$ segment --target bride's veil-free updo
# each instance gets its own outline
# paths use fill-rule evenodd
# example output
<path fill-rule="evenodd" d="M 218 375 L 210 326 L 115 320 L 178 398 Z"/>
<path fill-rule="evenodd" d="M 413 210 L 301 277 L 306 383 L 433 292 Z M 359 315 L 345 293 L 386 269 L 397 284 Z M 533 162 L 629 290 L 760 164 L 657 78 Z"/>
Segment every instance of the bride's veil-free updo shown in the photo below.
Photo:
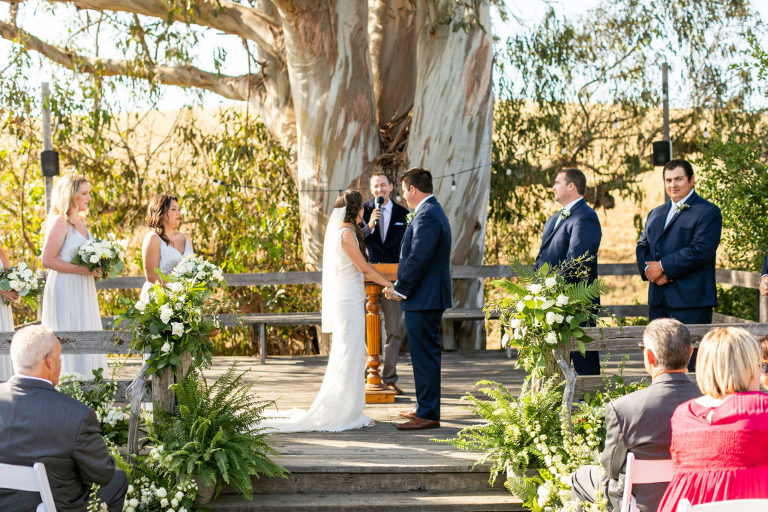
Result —
<path fill-rule="evenodd" d="M 359 248 L 364 257 L 368 260 L 368 258 L 362 230 L 357 222 L 357 216 L 360 210 L 363 206 L 362 195 L 358 191 L 349 189 L 342 192 L 336 200 L 334 206 L 336 208 L 345 208 L 343 222 L 352 224 L 355 228 Z"/>

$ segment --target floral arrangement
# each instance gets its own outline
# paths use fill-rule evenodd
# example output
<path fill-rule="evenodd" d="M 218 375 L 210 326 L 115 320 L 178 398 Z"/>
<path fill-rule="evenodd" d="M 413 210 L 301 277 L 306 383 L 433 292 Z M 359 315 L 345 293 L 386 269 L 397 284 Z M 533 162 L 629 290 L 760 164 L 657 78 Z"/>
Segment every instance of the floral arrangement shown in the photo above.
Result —
<path fill-rule="evenodd" d="M 20 297 L 31 299 L 37 296 L 42 292 L 45 280 L 43 273 L 35 273 L 25 262 L 21 262 L 16 265 L 0 271 L 0 290 L 17 292 Z"/>
<path fill-rule="evenodd" d="M 213 346 L 208 336 L 220 327 L 217 315 L 217 302 L 210 298 L 211 290 L 205 283 L 161 275 L 164 281 L 155 283 L 144 297 L 134 304 L 128 303 L 128 309 L 116 318 L 115 324 L 119 325 L 122 321 L 127 320 L 132 324 L 134 334 L 133 347 L 140 352 L 150 351 L 150 355 L 146 362 L 148 366 L 147 375 L 153 375 L 168 367 L 175 371 L 181 364 L 180 355 L 188 351 L 194 360 L 210 365 Z"/>
<path fill-rule="evenodd" d="M 196 496 L 197 486 L 191 479 L 184 480 L 177 484 L 165 486 L 146 476 L 140 476 L 131 483 L 128 487 L 123 509 L 124 512 L 189 512 L 194 510 L 194 501 Z"/>
<path fill-rule="evenodd" d="M 107 441 L 119 446 L 127 443 L 129 414 L 129 407 L 123 408 L 115 405 L 115 401 L 117 389 L 117 383 L 113 380 L 105 380 L 102 375 L 103 369 L 99 368 L 93 371 L 93 382 L 88 384 L 88 390 L 84 389 L 83 381 L 91 380 L 79 374 L 63 374 L 56 387 L 58 391 L 71 397 L 93 408 L 100 423 L 102 436 Z"/>
<path fill-rule="evenodd" d="M 76 254 L 71 261 L 72 264 L 83 266 L 87 268 L 91 271 L 98 269 L 102 269 L 102 277 L 115 278 L 124 267 L 124 260 L 127 247 L 127 241 L 123 239 L 117 240 L 114 234 L 110 233 L 106 239 L 93 239 L 89 240 L 80 246 Z"/>
<path fill-rule="evenodd" d="M 558 352 L 568 352 L 573 343 L 583 355 L 585 351 L 585 343 L 592 341 L 581 326 L 587 323 L 596 322 L 598 312 L 592 301 L 607 289 L 602 281 L 596 280 L 590 284 L 585 283 L 587 257 L 582 257 L 552 269 L 546 263 L 538 270 L 517 263 L 512 265 L 520 283 L 507 280 L 494 282 L 507 295 L 498 300 L 488 302 L 485 307 L 487 321 L 495 311 L 500 314 L 500 322 L 504 332 L 503 340 L 519 350 L 517 365 L 523 367 L 532 377 L 539 378 L 556 374 L 558 366 L 556 362 Z"/>
<path fill-rule="evenodd" d="M 226 284 L 223 275 L 223 270 L 219 267 L 198 256 L 185 256 L 176 266 L 170 274 L 178 279 L 185 279 L 195 283 L 202 283 L 212 288 Z"/>

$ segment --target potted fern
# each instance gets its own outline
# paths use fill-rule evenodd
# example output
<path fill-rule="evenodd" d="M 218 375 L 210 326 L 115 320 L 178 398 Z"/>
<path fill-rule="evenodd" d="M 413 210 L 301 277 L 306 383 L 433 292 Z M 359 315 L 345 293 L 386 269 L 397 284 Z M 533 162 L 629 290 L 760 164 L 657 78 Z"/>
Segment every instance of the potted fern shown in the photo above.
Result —
<path fill-rule="evenodd" d="M 253 492 L 251 480 L 253 476 L 285 477 L 286 471 L 269 458 L 276 453 L 268 444 L 266 434 L 257 426 L 262 418 L 263 412 L 273 402 L 258 400 L 252 390 L 253 384 L 243 381 L 247 371 L 237 373 L 235 364 L 212 385 L 208 384 L 197 367 L 193 367 L 185 378 L 172 386 L 178 401 L 176 412 L 156 411 L 154 419 L 147 421 L 148 440 L 155 445 L 151 453 L 165 471 L 182 479 L 192 477 L 198 484 L 198 504 L 206 503 L 219 493 L 224 484 L 228 484 L 248 500 L 252 499 Z"/>

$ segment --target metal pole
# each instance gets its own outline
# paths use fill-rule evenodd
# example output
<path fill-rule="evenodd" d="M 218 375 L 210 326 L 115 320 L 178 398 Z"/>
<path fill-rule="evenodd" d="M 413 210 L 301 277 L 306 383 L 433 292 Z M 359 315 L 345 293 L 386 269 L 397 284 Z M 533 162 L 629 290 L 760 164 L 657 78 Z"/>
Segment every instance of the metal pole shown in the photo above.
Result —
<path fill-rule="evenodd" d="M 42 99 L 43 103 L 42 110 L 43 148 L 44 151 L 53 149 L 52 145 L 51 124 L 51 113 L 49 105 L 50 90 L 49 89 L 49 82 L 42 82 Z M 44 176 L 45 202 L 45 207 L 46 217 L 50 209 L 51 195 L 53 183 L 53 177 L 49 176 Z"/>
<path fill-rule="evenodd" d="M 662 65 L 662 84 L 663 106 L 663 140 L 667 141 L 671 141 L 670 137 L 669 114 L 669 97 L 668 74 L 669 66 L 665 61 Z M 665 202 L 670 200 L 665 188 L 664 196 L 665 198 Z M 672 159 L 671 142 L 669 143 L 670 151 L 670 157 Z"/>

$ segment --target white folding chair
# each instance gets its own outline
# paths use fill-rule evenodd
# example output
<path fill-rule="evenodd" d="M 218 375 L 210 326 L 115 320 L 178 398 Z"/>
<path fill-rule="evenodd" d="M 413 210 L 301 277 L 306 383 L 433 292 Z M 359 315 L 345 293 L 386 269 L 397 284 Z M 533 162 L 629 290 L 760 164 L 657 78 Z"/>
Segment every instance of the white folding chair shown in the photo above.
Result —
<path fill-rule="evenodd" d="M 39 462 L 32 467 L 0 463 L 0 488 L 7 489 L 34 492 L 38 492 L 41 496 L 42 501 L 37 508 L 37 512 L 56 512 L 52 494 L 47 477 L 44 464 Z"/>
<path fill-rule="evenodd" d="M 768 511 L 768 499 L 744 499 L 723 501 L 692 505 L 687 499 L 683 498 L 678 503 L 676 512 L 763 512 Z"/>
<path fill-rule="evenodd" d="M 641 460 L 635 459 L 634 453 L 629 452 L 626 458 L 624 491 L 621 506 L 621 512 L 628 512 L 638 510 L 632 496 L 632 488 L 634 484 L 644 484 L 668 482 L 672 479 L 673 467 L 671 459 L 657 460 Z"/>

